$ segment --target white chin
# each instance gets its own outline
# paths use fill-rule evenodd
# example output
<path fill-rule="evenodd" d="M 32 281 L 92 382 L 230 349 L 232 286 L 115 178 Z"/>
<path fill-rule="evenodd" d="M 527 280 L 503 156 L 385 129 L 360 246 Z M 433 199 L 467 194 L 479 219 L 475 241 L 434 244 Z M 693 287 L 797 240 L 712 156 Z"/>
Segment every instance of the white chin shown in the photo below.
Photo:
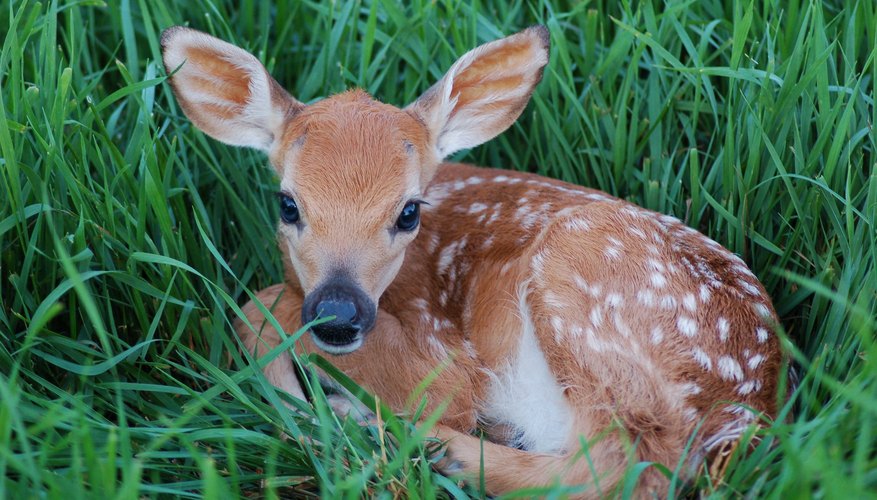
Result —
<path fill-rule="evenodd" d="M 350 353 L 358 349 L 362 345 L 363 339 L 361 335 L 358 335 L 350 344 L 340 345 L 328 344 L 322 341 L 315 335 L 311 333 L 311 337 L 315 344 L 322 350 L 333 355 L 338 355 Z"/>

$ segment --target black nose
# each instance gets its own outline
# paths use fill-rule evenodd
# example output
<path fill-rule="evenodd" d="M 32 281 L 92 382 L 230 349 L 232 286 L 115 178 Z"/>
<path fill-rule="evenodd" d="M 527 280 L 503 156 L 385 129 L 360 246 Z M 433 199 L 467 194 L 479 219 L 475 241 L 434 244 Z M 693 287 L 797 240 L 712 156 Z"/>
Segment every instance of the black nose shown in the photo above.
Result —
<path fill-rule="evenodd" d="M 373 327 L 376 311 L 375 305 L 362 290 L 348 279 L 340 276 L 326 281 L 305 298 L 302 310 L 302 320 L 304 324 L 322 318 L 334 317 L 330 321 L 311 326 L 311 331 L 320 342 L 325 346 L 342 348 L 355 342 L 361 334 L 365 334 Z"/>
<path fill-rule="evenodd" d="M 358 319 L 358 313 L 355 305 L 352 300 L 334 298 L 320 301 L 316 306 L 316 319 L 334 316 L 331 321 L 312 326 L 312 331 L 322 339 L 333 344 L 346 344 L 352 342 L 361 329 Z"/>
<path fill-rule="evenodd" d="M 347 323 L 357 326 L 358 315 L 356 307 L 352 300 L 344 299 L 333 298 L 320 301 L 316 307 L 318 317 L 322 317 L 335 316 L 335 321 Z"/>

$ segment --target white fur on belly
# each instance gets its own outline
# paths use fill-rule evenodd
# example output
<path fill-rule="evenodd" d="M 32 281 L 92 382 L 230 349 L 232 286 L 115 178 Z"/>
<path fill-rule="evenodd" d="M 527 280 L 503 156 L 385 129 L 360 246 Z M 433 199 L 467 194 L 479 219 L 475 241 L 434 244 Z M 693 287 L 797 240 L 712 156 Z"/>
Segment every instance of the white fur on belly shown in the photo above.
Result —
<path fill-rule="evenodd" d="M 480 417 L 488 423 L 509 425 L 515 430 L 517 444 L 527 451 L 542 452 L 559 452 L 565 447 L 572 427 L 572 412 L 560 386 L 550 369 L 535 336 L 535 328 L 530 316 L 530 310 L 526 300 L 526 282 L 519 289 L 519 309 L 522 325 L 522 333 L 516 354 L 507 366 L 490 375 L 492 379 L 482 413 Z"/>

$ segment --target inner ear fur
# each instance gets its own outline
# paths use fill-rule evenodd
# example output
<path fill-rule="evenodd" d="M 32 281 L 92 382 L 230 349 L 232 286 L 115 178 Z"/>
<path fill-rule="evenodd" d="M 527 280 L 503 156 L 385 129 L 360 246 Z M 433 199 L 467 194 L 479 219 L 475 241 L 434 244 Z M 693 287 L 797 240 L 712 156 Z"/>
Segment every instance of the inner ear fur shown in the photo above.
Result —
<path fill-rule="evenodd" d="M 440 81 L 405 109 L 420 117 L 430 132 L 432 146 L 438 161 L 457 151 L 473 147 L 488 141 L 507 129 L 518 118 L 528 102 L 536 85 L 541 81 L 543 70 L 549 59 L 549 32 L 545 26 L 534 26 L 514 35 L 479 46 L 460 57 Z"/>
<path fill-rule="evenodd" d="M 256 57 L 240 48 L 199 31 L 183 27 L 171 27 L 162 32 L 161 43 L 165 68 L 170 75 L 170 83 L 176 97 L 187 117 L 200 129 L 215 139 L 231 145 L 250 147 L 270 152 L 288 118 L 303 108 L 302 104 L 291 96 L 271 77 Z"/>

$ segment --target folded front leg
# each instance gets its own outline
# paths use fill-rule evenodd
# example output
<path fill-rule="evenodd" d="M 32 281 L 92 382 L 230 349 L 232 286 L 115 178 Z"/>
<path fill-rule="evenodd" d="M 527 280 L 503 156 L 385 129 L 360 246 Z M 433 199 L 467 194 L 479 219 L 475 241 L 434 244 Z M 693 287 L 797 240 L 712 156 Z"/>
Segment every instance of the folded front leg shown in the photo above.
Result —
<path fill-rule="evenodd" d="M 234 327 L 244 344 L 245 348 L 257 358 L 263 356 L 282 343 L 283 339 L 271 323 L 267 320 L 254 301 L 249 301 L 242 309 L 252 328 L 239 319 L 235 321 Z M 298 330 L 302 298 L 280 283 L 257 292 L 256 299 L 269 310 L 285 332 L 290 333 Z M 302 400 L 306 399 L 297 377 L 289 352 L 284 350 L 262 369 L 271 384 Z"/>

